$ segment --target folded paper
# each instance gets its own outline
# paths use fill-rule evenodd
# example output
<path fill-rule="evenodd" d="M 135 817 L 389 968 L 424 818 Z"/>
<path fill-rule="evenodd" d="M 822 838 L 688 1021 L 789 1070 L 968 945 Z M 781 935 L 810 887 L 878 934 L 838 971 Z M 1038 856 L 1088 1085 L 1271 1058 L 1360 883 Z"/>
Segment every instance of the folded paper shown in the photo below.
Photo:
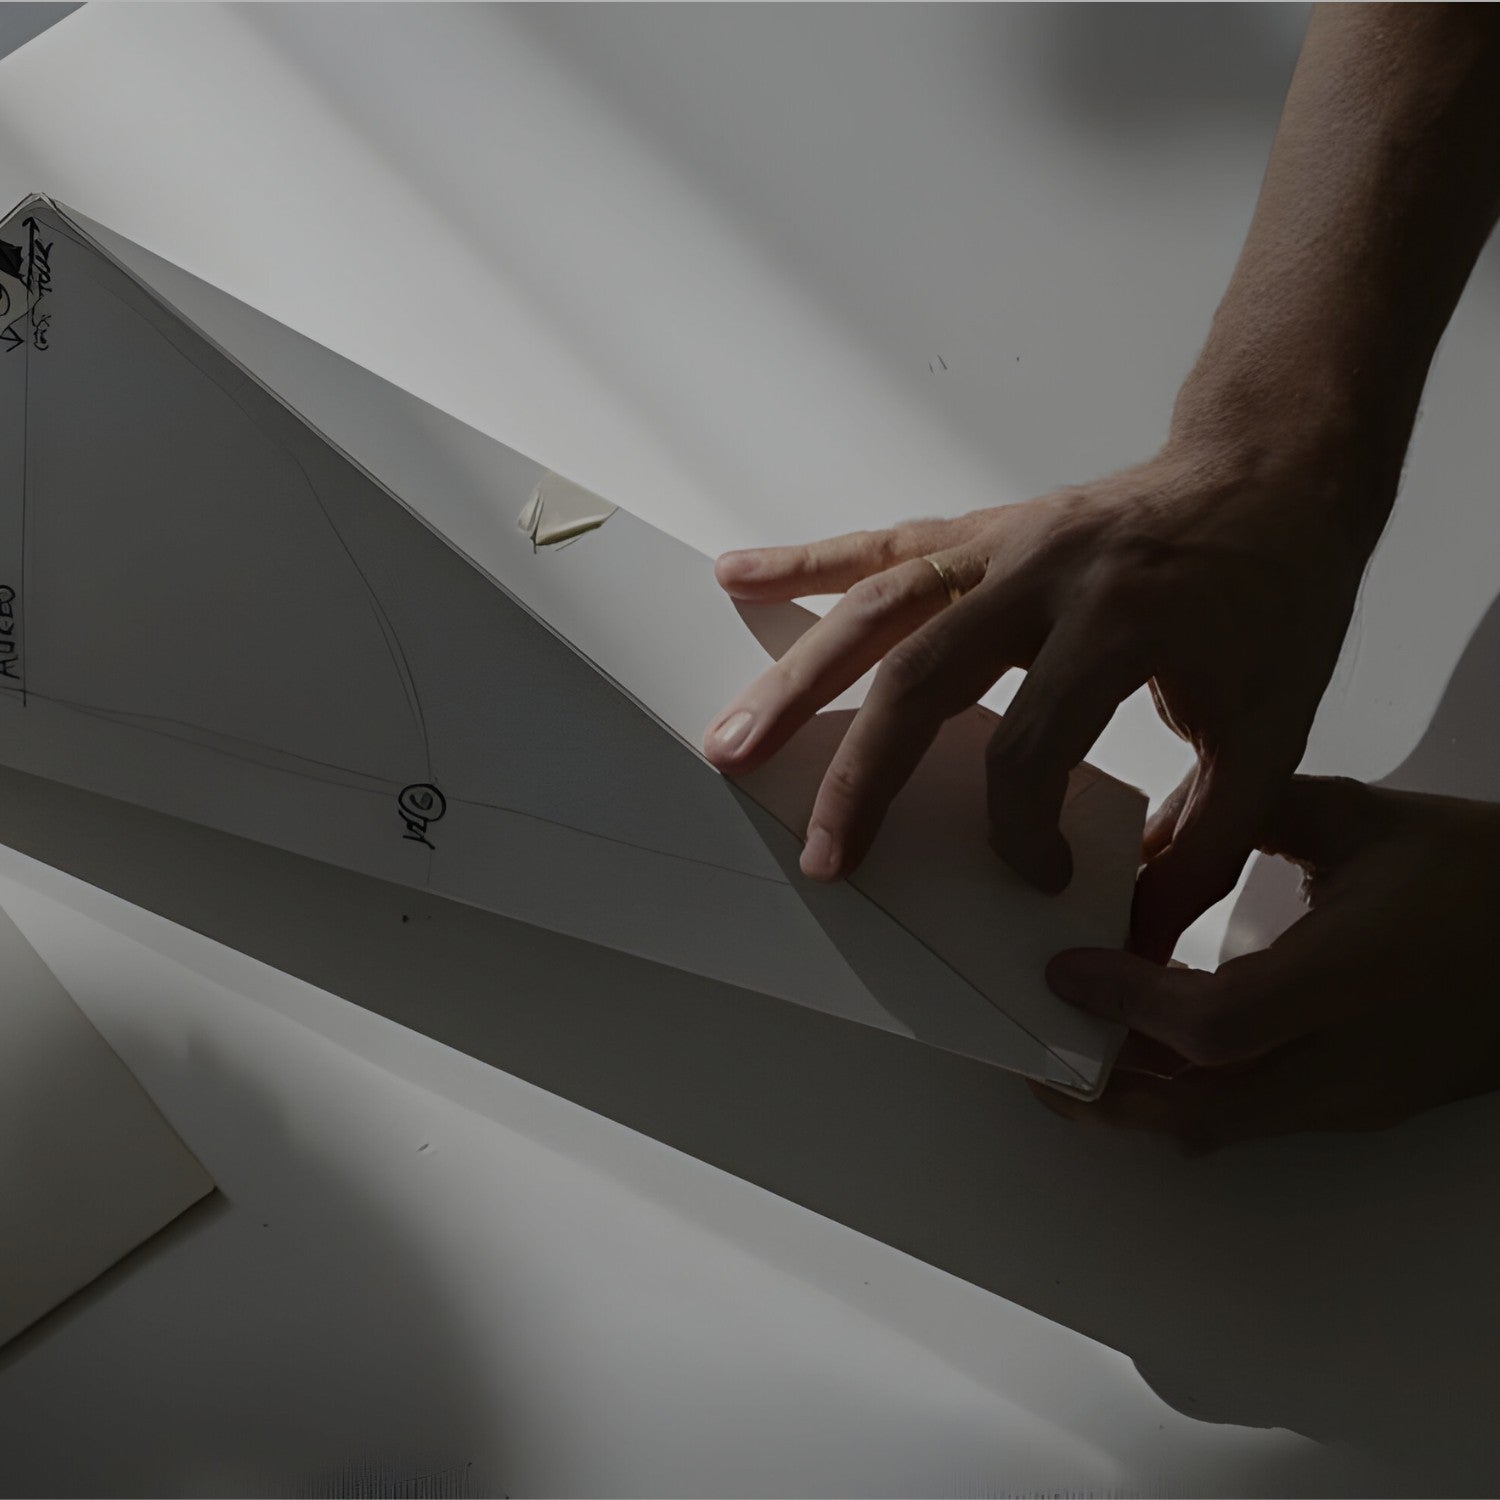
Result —
<path fill-rule="evenodd" d="M 849 715 L 819 714 L 765 769 L 732 784 L 696 748 L 712 715 L 816 618 L 796 605 L 736 606 L 716 588 L 709 559 L 597 496 L 346 361 L 69 209 L 34 197 L 0 225 L 0 240 L 20 247 L 29 302 L 15 346 L 0 352 L 0 590 L 12 629 L 1 618 L 0 754 L 11 765 L 983 1059 L 1088 1095 L 1101 1086 L 1121 1034 L 1055 1000 L 1041 978 L 1051 952 L 1123 940 L 1144 810 L 1142 795 L 1087 766 L 1075 773 L 1063 817 L 1078 873 L 1062 897 L 1041 896 L 1004 868 L 986 845 L 983 746 L 996 718 L 978 707 L 950 721 L 896 803 L 868 861 L 850 882 L 806 882 L 796 866 L 812 795 Z"/>
<path fill-rule="evenodd" d="M 602 525 L 617 507 L 559 475 L 548 473 L 538 484 L 518 519 L 518 526 L 537 547 L 564 544 Z"/>

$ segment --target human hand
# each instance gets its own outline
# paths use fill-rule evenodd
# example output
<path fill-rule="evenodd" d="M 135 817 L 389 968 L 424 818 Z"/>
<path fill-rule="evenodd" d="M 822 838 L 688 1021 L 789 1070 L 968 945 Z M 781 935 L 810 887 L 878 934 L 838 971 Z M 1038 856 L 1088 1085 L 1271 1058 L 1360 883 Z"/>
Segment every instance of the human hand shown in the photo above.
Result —
<path fill-rule="evenodd" d="M 1009 668 L 1028 672 L 988 750 L 989 806 L 994 846 L 1014 869 L 1044 889 L 1060 890 L 1071 877 L 1071 858 L 1057 825 L 1068 779 L 1124 697 L 1149 680 L 1160 715 L 1197 751 L 1196 768 L 1153 821 L 1136 902 L 1134 942 L 1139 951 L 1164 960 L 1187 924 L 1232 889 L 1266 813 L 1294 770 L 1341 644 L 1373 535 L 1349 520 L 1389 500 L 1345 491 L 1344 466 L 1321 451 L 1305 460 L 1240 459 L 1228 445 L 1172 444 L 1150 462 L 1085 486 L 945 520 L 918 521 L 801 546 L 727 553 L 717 561 L 717 579 L 735 598 L 763 602 L 842 591 L 846 597 L 717 717 L 704 739 L 704 754 L 728 775 L 763 764 L 805 721 L 878 662 L 873 685 L 825 775 L 812 812 L 801 869 L 812 878 L 833 878 L 854 869 L 868 848 L 887 809 L 946 719 L 972 704 Z M 927 557 L 935 557 L 964 593 L 954 604 Z"/>
<path fill-rule="evenodd" d="M 1296 777 L 1277 805 L 1259 844 L 1303 867 L 1310 910 L 1267 949 L 1230 960 L 1211 973 L 1157 966 L 1133 954 L 1082 949 L 1056 956 L 1047 971 L 1055 993 L 1095 1014 L 1124 1022 L 1139 1036 L 1177 1063 L 1140 1072 L 1120 1064 L 1102 1098 L 1088 1105 L 1036 1084 L 1036 1095 L 1064 1116 L 1169 1133 L 1200 1151 L 1241 1139 L 1301 1131 L 1375 1128 L 1500 1085 L 1500 1023 L 1492 936 L 1500 903 L 1500 805 L 1370 788 L 1348 780 Z"/>

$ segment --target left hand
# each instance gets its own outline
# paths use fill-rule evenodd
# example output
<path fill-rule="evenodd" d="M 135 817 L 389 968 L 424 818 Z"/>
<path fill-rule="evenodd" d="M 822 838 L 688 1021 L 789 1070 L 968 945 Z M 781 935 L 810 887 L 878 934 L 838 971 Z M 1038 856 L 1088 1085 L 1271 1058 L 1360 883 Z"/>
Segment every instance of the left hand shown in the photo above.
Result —
<path fill-rule="evenodd" d="M 1082 1104 L 1042 1085 L 1032 1085 L 1037 1097 L 1064 1116 L 1171 1134 L 1199 1151 L 1247 1138 L 1314 1130 L 1354 1130 L 1389 1126 L 1424 1110 L 1500 1086 L 1500 992 L 1493 939 L 1500 902 L 1500 805 L 1376 789 L 1349 780 L 1297 777 L 1279 803 L 1260 846 L 1303 866 L 1310 910 L 1267 949 L 1227 961 L 1212 973 L 1156 965 L 1135 955 L 1105 950 L 1073 950 L 1052 960 L 1047 979 L 1058 995 L 1093 1013 L 1127 1023 L 1134 1033 L 1103 1097 Z M 1128 1060 L 1133 1049 L 1156 1051 L 1150 1071 L 1137 1071 Z"/>

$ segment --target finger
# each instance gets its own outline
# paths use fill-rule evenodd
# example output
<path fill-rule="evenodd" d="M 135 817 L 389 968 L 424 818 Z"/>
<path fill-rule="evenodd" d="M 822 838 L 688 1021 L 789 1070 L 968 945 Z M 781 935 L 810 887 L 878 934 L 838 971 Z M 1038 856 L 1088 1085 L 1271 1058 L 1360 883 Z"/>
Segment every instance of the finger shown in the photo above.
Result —
<path fill-rule="evenodd" d="M 1101 949 L 1077 949 L 1058 954 L 1047 964 L 1046 981 L 1057 996 L 1095 1015 L 1120 1023 L 1202 1067 L 1232 1060 L 1221 1054 L 1225 1004 L 1217 974 L 1178 967 L 1163 967 L 1132 953 Z"/>
<path fill-rule="evenodd" d="M 803 545 L 735 551 L 722 554 L 715 563 L 715 579 L 733 597 L 746 600 L 773 601 L 846 591 L 866 577 L 928 553 L 942 551 L 959 538 L 962 528 L 955 520 L 919 520 L 880 530 L 859 531 Z"/>
<path fill-rule="evenodd" d="M 1136 1073 L 1152 1077 L 1168 1079 L 1176 1076 L 1193 1064 L 1164 1044 L 1137 1032 L 1128 1032 L 1113 1065 L 1116 1072 Z"/>
<path fill-rule="evenodd" d="M 1171 843 L 1145 866 L 1138 880 L 1132 914 L 1131 950 L 1158 961 L 1166 960 L 1185 928 L 1231 891 L 1265 824 L 1269 812 L 1290 778 L 1297 756 L 1236 746 L 1223 749 L 1201 763 L 1175 827 Z"/>
<path fill-rule="evenodd" d="M 946 588 L 935 568 L 919 558 L 875 574 L 857 583 L 824 618 L 810 627 L 777 662 L 723 710 L 705 736 L 703 751 L 716 766 L 737 772 L 752 771 L 785 743 L 813 714 L 856 681 L 898 643 L 949 604 Z M 983 571 L 983 560 L 950 554 L 939 558 L 962 586 Z"/>
<path fill-rule="evenodd" d="M 1197 761 L 1178 784 L 1169 792 L 1147 821 L 1143 834 L 1142 845 L 1142 860 L 1149 861 L 1159 856 L 1171 843 L 1178 823 L 1192 793 L 1198 774 Z"/>
<path fill-rule="evenodd" d="M 1064 999 L 1096 1015 L 1122 1023 L 1204 1068 L 1248 1063 L 1309 1034 L 1324 1031 L 1377 1009 L 1399 1003 L 1403 995 L 1421 990 L 1421 976 L 1393 960 L 1371 933 L 1398 929 L 1401 913 L 1373 911 L 1368 891 L 1346 890 L 1299 919 L 1267 948 L 1227 961 L 1211 974 L 1179 967 L 1163 968 L 1137 955 L 1109 950 L 1074 950 L 1055 956 L 1045 972 L 1050 987 Z M 1382 884 L 1377 871 L 1370 884 Z"/>
<path fill-rule="evenodd" d="M 868 849 L 892 800 L 905 784 L 945 720 L 974 703 L 1015 660 L 1016 648 L 1010 644 L 1018 622 L 1006 612 L 996 591 L 982 585 L 943 610 L 897 646 L 879 666 L 870 691 L 829 764 L 813 807 L 801 870 L 812 878 L 831 879 L 853 870 Z"/>
<path fill-rule="evenodd" d="M 1379 799 L 1369 787 L 1343 778 L 1293 777 L 1279 799 L 1272 803 L 1255 845 L 1265 853 L 1282 856 L 1305 867 L 1323 869 L 1340 863 L 1361 849 L 1386 825 Z M 1203 771 L 1197 763 L 1165 799 L 1148 821 L 1143 838 L 1143 855 L 1147 863 L 1156 859 L 1171 845 L 1179 822 Z"/>
<path fill-rule="evenodd" d="M 1184 724 L 1175 716 L 1157 677 L 1153 675 L 1147 685 L 1158 715 L 1169 729 L 1180 738 L 1191 743 L 1193 737 Z"/>
<path fill-rule="evenodd" d="M 1263 825 L 1256 845 L 1265 853 L 1281 856 L 1310 868 L 1325 869 L 1340 865 L 1366 848 L 1387 826 L 1383 803 L 1373 789 L 1350 778 L 1298 776 L 1293 778 L 1272 806 Z"/>
<path fill-rule="evenodd" d="M 1072 857 L 1058 826 L 1070 776 L 1107 725 L 1119 703 L 1145 681 L 1146 673 L 1132 644 L 1101 636 L 1094 620 L 1084 617 L 1058 624 L 1044 642 L 992 740 L 987 755 L 989 817 L 994 848 L 1018 873 L 1044 890 L 1060 891 L 1071 879 Z"/>

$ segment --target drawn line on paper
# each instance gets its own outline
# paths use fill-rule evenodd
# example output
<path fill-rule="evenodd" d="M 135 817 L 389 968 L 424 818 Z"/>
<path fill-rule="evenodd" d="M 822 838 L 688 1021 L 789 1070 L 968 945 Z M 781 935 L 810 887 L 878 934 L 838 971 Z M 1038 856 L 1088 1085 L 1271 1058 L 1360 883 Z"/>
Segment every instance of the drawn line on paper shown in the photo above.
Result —
<path fill-rule="evenodd" d="M 454 802 L 459 805 L 501 812 L 569 830 L 637 851 L 661 856 L 719 872 L 781 886 L 790 884 L 784 877 L 765 875 L 709 860 L 644 845 L 618 836 L 601 833 L 593 829 L 587 829 L 542 815 L 498 804 L 466 798 L 454 798 Z"/>
<path fill-rule="evenodd" d="M 183 743 L 272 771 L 288 771 L 283 760 L 295 760 L 318 770 L 297 770 L 291 773 L 343 789 L 385 797 L 393 795 L 394 783 L 385 778 L 234 735 L 206 731 L 188 721 L 97 706 L 45 693 L 33 694 L 39 701 Z M 456 796 L 443 798 L 445 812 L 456 806 L 494 811 L 644 853 L 736 876 L 783 886 L 786 880 L 644 844 L 521 808 L 475 799 Z M 227 741 L 242 748 L 233 750 L 220 741 Z"/>
<path fill-rule="evenodd" d="M 388 779 L 240 736 L 205 729 L 188 721 L 127 710 L 109 708 L 33 690 L 34 698 L 81 714 L 168 738 L 273 771 L 286 771 L 285 760 L 299 761 L 302 767 L 313 767 L 339 774 L 331 776 L 299 768 L 292 773 L 350 790 L 365 791 L 388 795 L 393 783 Z M 224 742 L 243 748 L 230 749 Z"/>
<path fill-rule="evenodd" d="M 284 756 L 343 773 L 343 778 L 308 774 L 310 779 L 382 796 L 390 795 L 391 783 L 370 775 L 244 740 L 238 741 L 253 750 L 270 751 L 268 755 L 241 754 L 191 735 L 156 727 L 157 723 L 180 724 L 184 721 L 99 708 L 38 693 L 36 697 L 74 711 L 112 721 L 123 721 L 130 727 L 273 770 L 280 769 L 269 756 Z M 790 884 L 785 878 L 765 875 L 647 845 L 526 810 L 472 798 L 453 797 L 447 805 L 495 811 L 640 852 L 724 874 L 780 886 Z M 997 1005 L 946 957 L 863 890 L 859 893 L 904 931 L 908 937 L 1080 1083 L 1089 1083 L 1085 1075 L 1011 1012 Z M 428 855 L 428 883 L 433 855 Z"/>
<path fill-rule="evenodd" d="M 202 377 L 217 387 L 239 410 L 274 450 L 286 456 L 297 468 L 313 502 L 361 581 L 408 701 L 423 742 L 427 776 L 432 777 L 430 739 L 418 691 L 404 648 L 377 592 L 336 522 L 302 461 L 223 380 L 180 345 L 175 335 L 179 318 L 160 298 L 151 299 L 150 306 L 161 309 L 172 322 L 163 328 L 92 272 L 88 259 L 99 256 L 99 252 L 67 231 L 66 226 L 50 225 L 86 253 L 81 268 L 120 305 L 164 340 L 170 348 Z M 114 272 L 121 274 L 111 260 L 103 262 Z"/>
<path fill-rule="evenodd" d="M 160 326 L 142 311 L 92 275 L 90 267 L 85 263 L 84 270 L 90 271 L 92 279 L 109 291 L 111 296 L 166 341 L 173 350 L 199 373 L 217 387 L 246 417 L 254 427 L 258 429 L 275 450 L 286 454 L 296 466 L 314 502 L 324 517 L 326 523 L 358 575 L 364 587 L 371 607 L 375 613 L 404 691 L 408 699 L 408 705 L 412 712 L 423 741 L 423 748 L 429 776 L 431 775 L 431 750 L 427 727 L 414 677 L 412 673 L 400 639 L 386 611 L 378 593 L 371 582 L 329 510 L 301 459 L 284 444 L 269 433 L 260 419 L 237 394 L 187 350 L 181 347 L 176 336 L 179 326 L 185 331 L 191 334 L 196 334 L 196 330 L 182 321 L 179 315 L 168 304 L 145 288 L 137 287 L 147 297 L 149 306 L 161 312 L 167 321 L 167 327 Z M 762 880 L 775 884 L 784 884 L 786 880 L 767 876 L 752 874 L 710 861 L 679 855 L 616 837 L 600 834 L 590 829 L 580 828 L 562 821 L 498 804 L 479 802 L 475 802 L 468 805 L 486 808 L 515 816 L 524 817 L 537 822 L 566 829 L 589 837 L 602 838 L 606 841 L 644 852 L 676 860 L 682 860 L 724 873 L 742 876 L 749 874 L 749 878 Z M 862 892 L 866 899 L 882 911 L 934 957 L 943 966 L 947 968 L 969 988 L 972 989 L 1015 1027 L 1030 1039 L 1069 1073 L 1081 1081 L 1086 1081 L 1083 1074 L 1050 1046 L 1036 1035 L 1013 1015 L 992 1002 L 970 981 L 943 956 L 908 928 L 897 918 L 866 894 Z M 267 759 L 253 755 L 236 754 L 222 746 L 211 745 L 190 735 L 178 734 L 168 730 L 157 729 L 148 724 L 142 723 L 134 725 L 144 732 L 159 734 L 172 739 L 198 745 L 202 748 L 215 750 L 230 757 L 255 764 L 274 767 Z M 279 402 L 294 420 L 300 423 L 302 428 L 327 445 L 336 455 L 349 461 L 358 473 L 368 481 L 370 477 L 359 465 L 357 460 L 351 459 L 315 429 L 298 413 L 283 402 Z M 107 253 L 101 252 L 87 242 L 78 239 L 76 235 L 70 233 L 66 227 L 50 226 L 70 241 L 81 246 L 93 256 L 98 256 L 116 274 L 126 275 L 127 282 L 131 282 L 129 276 Z M 139 719 L 150 717 L 142 715 L 131 715 L 122 711 L 99 709 L 61 699 L 52 699 L 54 701 L 82 713 L 90 713 L 106 719 L 118 719 L 128 723 L 134 718 Z M 596 664 L 585 657 L 594 671 L 618 690 L 636 707 L 642 711 L 652 720 L 660 724 L 660 720 L 626 688 Z M 534 618 L 539 619 L 542 624 L 578 654 L 582 655 L 572 643 L 562 636 L 546 621 L 537 616 L 534 611 L 521 604 L 509 590 L 481 570 L 482 576 L 486 576 L 492 584 L 496 584 L 506 596 Z M 268 396 L 275 401 L 274 395 L 263 388 L 255 378 L 235 365 L 234 360 L 226 358 L 226 363 L 263 396 Z M 271 755 L 290 755 L 294 758 L 317 764 L 327 765 L 328 763 L 313 762 L 311 758 L 298 756 L 293 752 L 283 752 L 267 746 L 258 746 L 251 740 L 242 742 Z M 385 493 L 386 497 L 401 505 L 408 514 L 412 514 L 411 508 L 377 481 L 374 487 Z M 343 777 L 364 779 L 364 773 L 355 772 L 348 768 L 335 766 L 330 768 L 341 773 Z M 348 786 L 357 790 L 362 788 L 352 787 L 352 782 L 333 777 L 312 777 L 332 784 Z M 194 727 L 181 721 L 163 721 L 176 722 L 190 729 Z M 428 862 L 429 878 L 432 857 L 429 852 Z M 940 358 L 942 369 L 947 370 L 946 362 Z M 669 730 L 679 741 L 682 737 Z M 38 694 L 38 698 L 46 696 Z M 381 790 L 386 790 L 387 784 Z M 200 339 L 204 336 L 197 334 Z M 461 802 L 466 799 L 457 799 Z"/>
<path fill-rule="evenodd" d="M 23 354 L 23 365 L 21 509 L 19 577 L 19 622 L 21 634 L 21 650 L 29 650 L 27 623 L 29 600 L 27 588 L 28 515 L 31 487 L 29 460 L 29 428 L 30 344 Z M 29 703 L 24 658 L 20 667 L 21 702 L 24 708 Z"/>

